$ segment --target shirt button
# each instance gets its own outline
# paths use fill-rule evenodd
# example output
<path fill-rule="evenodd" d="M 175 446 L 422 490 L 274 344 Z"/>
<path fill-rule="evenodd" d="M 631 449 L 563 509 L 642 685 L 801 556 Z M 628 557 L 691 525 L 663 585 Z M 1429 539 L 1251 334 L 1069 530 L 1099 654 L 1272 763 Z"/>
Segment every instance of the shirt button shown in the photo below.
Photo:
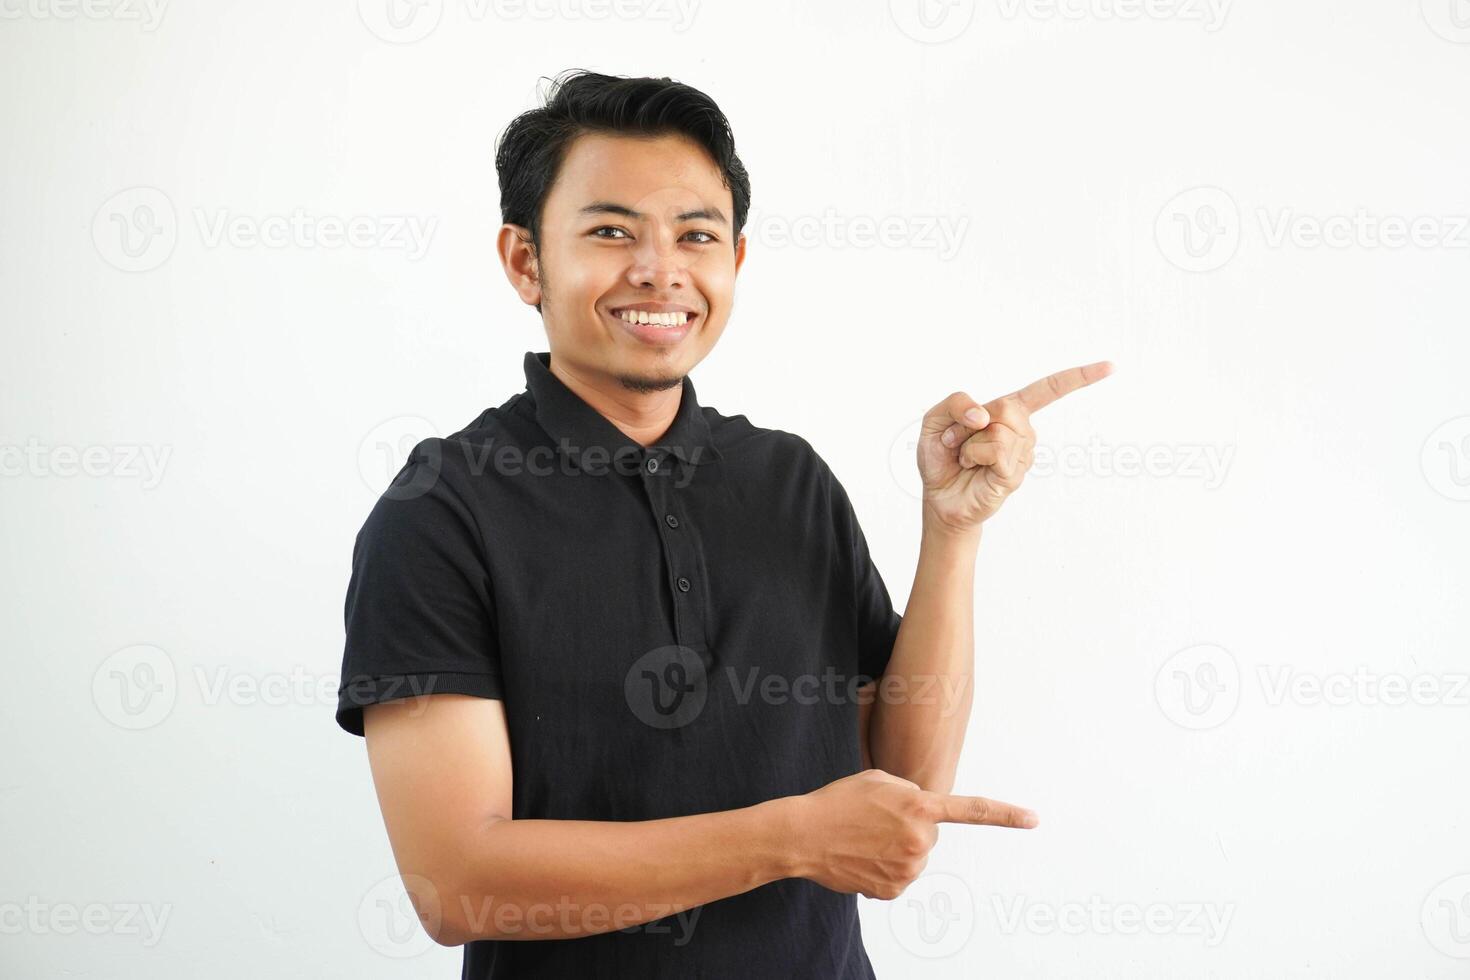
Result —
<path fill-rule="evenodd" d="M 650 457 L 646 461 L 646 469 L 649 474 L 656 473 L 659 467 L 659 462 L 657 458 Z"/>
<path fill-rule="evenodd" d="M 679 522 L 676 516 L 672 514 L 668 514 L 665 518 L 666 525 L 672 528 L 676 528 L 679 526 Z"/>
<path fill-rule="evenodd" d="M 681 576 L 677 580 L 677 586 L 681 592 L 687 592 L 690 590 L 691 584 L 689 579 Z"/>

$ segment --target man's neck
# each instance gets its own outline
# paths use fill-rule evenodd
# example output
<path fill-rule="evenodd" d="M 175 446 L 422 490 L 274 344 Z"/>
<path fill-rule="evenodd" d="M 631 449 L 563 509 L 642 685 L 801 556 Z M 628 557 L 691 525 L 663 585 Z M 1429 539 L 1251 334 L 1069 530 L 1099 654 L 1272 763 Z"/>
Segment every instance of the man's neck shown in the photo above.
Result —
<path fill-rule="evenodd" d="M 613 378 L 602 376 L 584 376 L 553 356 L 548 369 L 570 390 L 630 438 L 644 447 L 650 446 L 663 436 L 671 426 L 681 405 L 683 386 L 682 382 L 665 390 L 641 392 L 630 389 Z"/>

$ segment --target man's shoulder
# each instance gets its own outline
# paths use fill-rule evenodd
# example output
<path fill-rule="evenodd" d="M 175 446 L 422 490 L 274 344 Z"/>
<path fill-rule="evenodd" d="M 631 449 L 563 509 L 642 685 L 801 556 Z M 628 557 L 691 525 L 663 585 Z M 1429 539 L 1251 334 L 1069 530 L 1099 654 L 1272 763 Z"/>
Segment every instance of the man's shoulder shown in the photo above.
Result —
<path fill-rule="evenodd" d="M 788 430 L 757 425 L 744 414 L 726 415 L 709 406 L 700 406 L 717 445 L 723 454 L 751 460 L 759 464 L 781 466 L 786 473 L 794 468 L 828 472 L 827 464 L 809 441 L 800 435 Z"/>
<path fill-rule="evenodd" d="M 534 415 L 525 401 L 523 392 L 517 392 L 499 407 L 487 407 L 466 424 L 448 434 L 424 436 L 413 446 L 406 458 L 406 464 L 426 465 L 456 471 L 468 469 L 473 473 L 483 467 L 493 453 L 509 445 L 524 449 L 535 442 Z"/>
<path fill-rule="evenodd" d="M 457 430 L 443 437 L 447 441 L 453 441 L 471 444 L 499 444 L 512 440 L 519 442 L 525 441 L 531 434 L 530 426 L 534 423 L 534 414 L 525 392 L 516 392 L 498 407 L 487 407 L 468 423 Z"/>
<path fill-rule="evenodd" d="M 517 393 L 500 406 L 484 409 L 468 423 L 447 434 L 424 434 L 425 423 L 409 438 L 395 440 L 400 453 L 405 445 L 408 449 L 398 460 L 399 469 L 382 491 L 377 506 L 378 510 L 425 512 L 435 510 L 435 502 L 447 499 L 467 499 L 484 481 L 474 479 L 492 471 L 495 465 L 495 454 L 510 445 L 521 451 L 533 437 L 528 425 L 534 425 L 534 418 L 520 402 L 523 393 Z M 406 501 L 417 501 L 413 507 L 401 506 Z M 387 508 L 389 503 L 399 503 L 399 507 Z"/>

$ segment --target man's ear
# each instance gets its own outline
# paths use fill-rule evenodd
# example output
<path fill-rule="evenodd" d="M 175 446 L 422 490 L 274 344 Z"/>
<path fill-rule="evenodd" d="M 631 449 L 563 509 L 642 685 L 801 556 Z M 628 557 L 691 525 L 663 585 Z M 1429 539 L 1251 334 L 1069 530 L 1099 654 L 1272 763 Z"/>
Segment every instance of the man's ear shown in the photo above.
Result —
<path fill-rule="evenodd" d="M 542 299 L 541 277 L 536 247 L 532 242 L 529 230 L 522 226 L 507 223 L 501 226 L 497 238 L 497 250 L 508 280 L 524 303 L 539 307 Z"/>
<path fill-rule="evenodd" d="M 735 265 L 737 275 L 745 258 L 747 239 L 746 235 L 742 232 L 738 237 L 736 246 Z"/>

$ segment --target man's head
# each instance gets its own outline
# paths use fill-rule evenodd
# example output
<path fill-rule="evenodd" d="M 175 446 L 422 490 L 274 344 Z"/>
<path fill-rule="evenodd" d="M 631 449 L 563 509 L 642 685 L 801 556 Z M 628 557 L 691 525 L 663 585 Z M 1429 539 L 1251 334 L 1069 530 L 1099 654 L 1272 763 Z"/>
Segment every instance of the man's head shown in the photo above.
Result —
<path fill-rule="evenodd" d="M 731 313 L 736 275 L 745 255 L 743 227 L 749 208 L 750 184 L 725 116 L 706 94 L 666 78 L 624 78 L 578 71 L 555 79 L 543 107 L 520 114 L 499 138 L 497 156 L 503 222 L 497 247 L 507 274 L 522 300 L 541 311 L 553 357 L 582 376 L 614 381 L 631 390 L 648 391 L 674 387 L 713 348 Z M 684 311 L 687 323 L 668 326 L 625 322 L 638 311 Z"/>

